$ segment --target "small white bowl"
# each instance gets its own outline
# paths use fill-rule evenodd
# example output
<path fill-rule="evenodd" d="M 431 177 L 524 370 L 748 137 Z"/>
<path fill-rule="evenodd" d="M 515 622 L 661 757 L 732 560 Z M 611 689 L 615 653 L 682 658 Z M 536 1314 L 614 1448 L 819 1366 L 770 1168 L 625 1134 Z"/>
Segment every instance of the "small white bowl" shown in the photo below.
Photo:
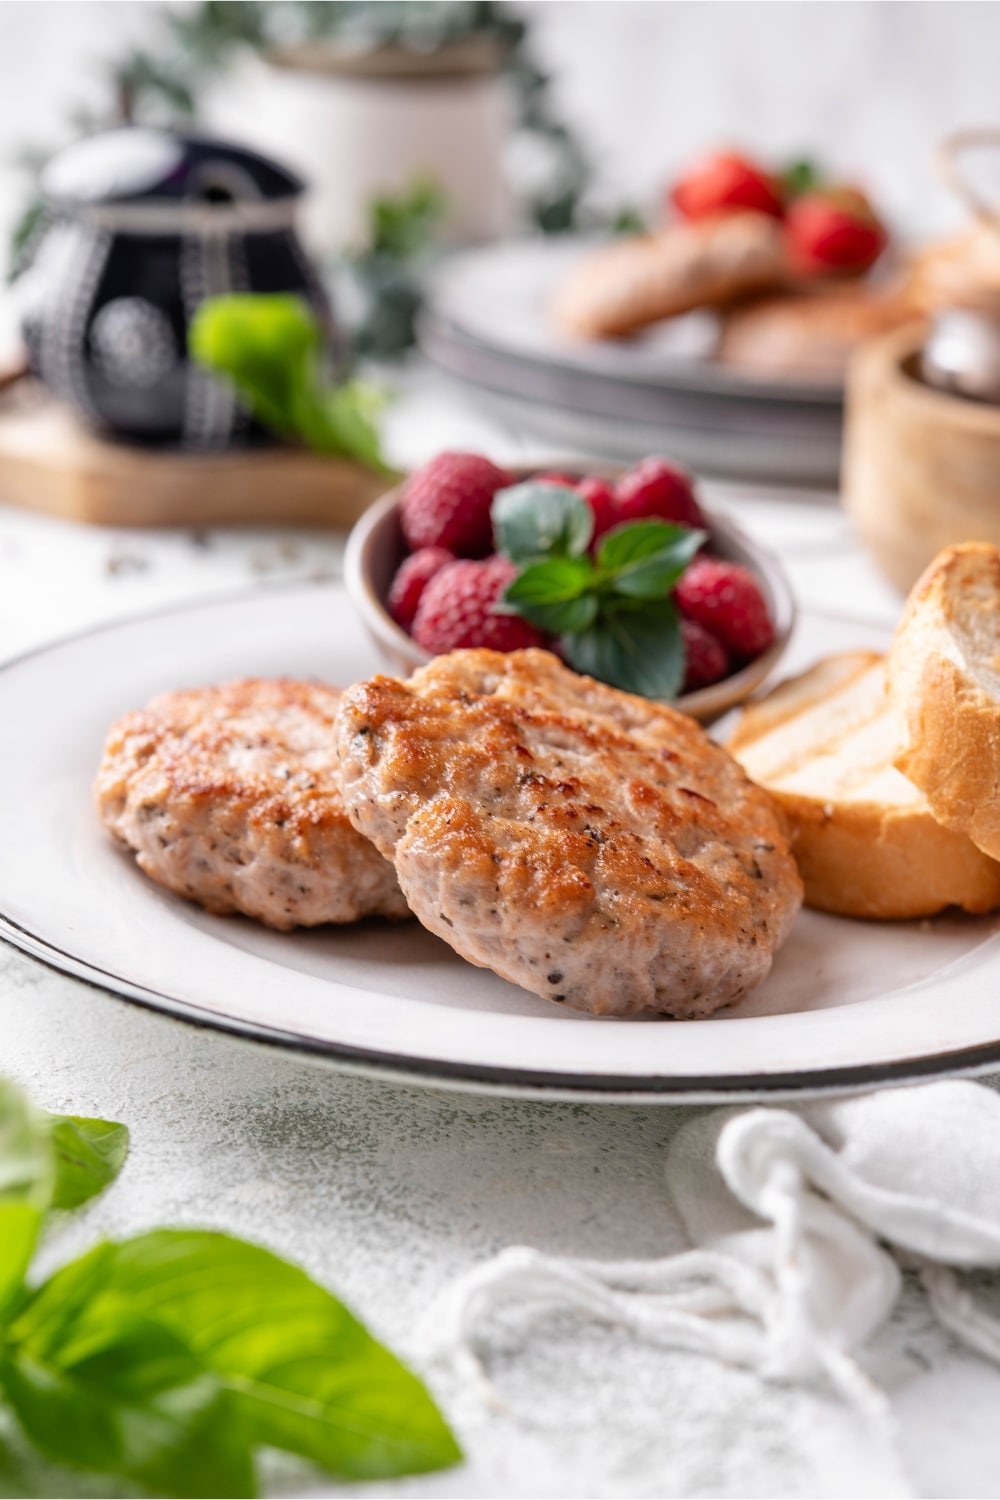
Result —
<path fill-rule="evenodd" d="M 406 552 L 399 520 L 400 487 L 396 487 L 373 504 L 355 524 L 348 539 L 344 562 L 345 587 L 373 641 L 397 668 L 407 675 L 432 659 L 392 618 L 385 606 L 391 581 Z M 795 618 L 795 603 L 786 574 L 775 556 L 749 539 L 734 523 L 709 511 L 706 516 L 713 554 L 746 567 L 761 584 L 775 628 L 775 638 L 768 650 L 735 673 L 717 683 L 673 700 L 674 706 L 702 722 L 710 722 L 745 700 L 770 674 L 786 648 Z M 519 477 L 527 479 L 544 468 L 521 471 Z"/>

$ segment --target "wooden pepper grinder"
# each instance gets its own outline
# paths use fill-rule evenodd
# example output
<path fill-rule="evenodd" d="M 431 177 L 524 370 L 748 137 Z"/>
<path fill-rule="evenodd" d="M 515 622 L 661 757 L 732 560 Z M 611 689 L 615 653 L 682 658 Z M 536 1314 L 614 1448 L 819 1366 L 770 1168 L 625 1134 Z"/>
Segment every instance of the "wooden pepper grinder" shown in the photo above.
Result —
<path fill-rule="evenodd" d="M 961 170 L 968 151 L 986 147 L 1000 150 L 1000 129 L 963 131 L 945 141 L 938 156 L 943 175 L 971 210 L 974 223 L 957 237 L 930 245 L 914 258 L 908 291 L 923 319 L 868 343 L 859 350 L 848 371 L 842 478 L 843 501 L 878 566 L 901 591 L 906 593 L 929 562 L 945 546 L 974 539 L 1000 545 L 1000 206 L 985 202 Z"/>
<path fill-rule="evenodd" d="M 962 170 L 961 161 L 966 152 L 977 147 L 1000 147 L 1000 130 L 963 131 L 947 139 L 940 148 L 938 157 L 941 174 L 970 210 L 979 231 L 972 265 L 944 264 L 939 270 L 941 303 L 933 312 L 930 330 L 921 355 L 921 373 L 928 385 L 975 399 L 1000 403 L 1000 210 L 984 199 Z"/>

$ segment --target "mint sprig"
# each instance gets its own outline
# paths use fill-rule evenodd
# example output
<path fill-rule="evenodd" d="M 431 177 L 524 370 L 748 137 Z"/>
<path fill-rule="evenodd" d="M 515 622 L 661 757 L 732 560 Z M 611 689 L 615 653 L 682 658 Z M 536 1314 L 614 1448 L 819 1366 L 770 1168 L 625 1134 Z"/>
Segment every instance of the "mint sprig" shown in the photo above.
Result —
<path fill-rule="evenodd" d="M 593 532 L 593 516 L 587 503 L 570 487 L 529 481 L 499 492 L 492 510 L 497 548 L 522 567 L 504 594 L 504 606 L 559 639 L 566 658 L 576 669 L 619 688 L 649 697 L 672 698 L 678 693 L 684 675 L 684 649 L 678 614 L 671 598 L 673 588 L 705 540 L 707 533 L 658 520 L 635 521 L 615 528 L 602 537 L 592 558 L 587 551 Z"/>
<path fill-rule="evenodd" d="M 255 1450 L 262 1446 L 286 1449 L 347 1480 L 383 1479 L 447 1467 L 461 1458 L 454 1438 L 424 1385 L 333 1296 L 301 1270 L 262 1248 L 222 1233 L 164 1229 L 120 1241 L 104 1241 L 36 1286 L 29 1275 L 30 1260 L 51 1209 L 75 1207 L 102 1190 L 121 1170 L 129 1132 L 114 1122 L 42 1114 L 13 1086 L 0 1079 L 0 1396 L 35 1449 L 60 1463 L 103 1474 L 165 1496 L 227 1497 L 256 1495 Z M 0 1489 L 5 1452 L 0 1449 Z"/>

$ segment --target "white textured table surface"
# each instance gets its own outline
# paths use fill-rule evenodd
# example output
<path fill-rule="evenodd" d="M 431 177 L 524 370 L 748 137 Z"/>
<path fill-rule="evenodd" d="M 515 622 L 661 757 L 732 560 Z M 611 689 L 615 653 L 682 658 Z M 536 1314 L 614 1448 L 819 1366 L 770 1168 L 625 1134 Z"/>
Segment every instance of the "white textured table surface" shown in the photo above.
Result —
<path fill-rule="evenodd" d="M 256 1238 L 299 1261 L 348 1300 L 381 1336 L 427 1371 L 466 1447 L 467 1463 L 449 1474 L 365 1489 L 364 1494 L 443 1496 L 867 1495 L 873 1493 L 863 1440 L 852 1418 L 830 1397 L 786 1390 L 686 1354 L 657 1351 L 602 1333 L 559 1332 L 499 1361 L 494 1371 L 509 1410 L 488 1412 L 445 1371 L 427 1368 L 422 1317 L 453 1275 L 511 1242 L 588 1256 L 657 1256 L 683 1247 L 683 1236 L 661 1185 L 664 1147 L 687 1110 L 487 1100 L 364 1080 L 146 1012 L 61 975 L 0 944 L 0 1066 L 48 1107 L 124 1119 L 132 1130 L 133 1150 L 119 1183 L 67 1228 L 49 1254 L 60 1259 L 100 1234 L 120 1235 L 164 1223 L 211 1225 Z M 88 531 L 0 507 L 0 658 L 99 620 L 272 578 L 337 573 L 342 543 L 331 535 L 264 533 L 191 535 Z M 945 1496 L 1000 1494 L 1000 1372 L 953 1348 L 912 1289 L 877 1351 L 880 1377 L 893 1393 L 906 1457 L 919 1493 Z M 858 553 L 847 524 L 830 501 L 716 491 L 711 496 L 784 554 L 800 598 L 890 624 L 899 604 Z M 532 450 L 420 381 L 395 411 L 393 439 L 400 461 L 416 461 L 443 446 L 478 446 L 510 459 Z M 270 1474 L 273 1493 L 348 1493 L 280 1465 Z M 66 1476 L 47 1475 L 36 1493 L 74 1493 Z"/>

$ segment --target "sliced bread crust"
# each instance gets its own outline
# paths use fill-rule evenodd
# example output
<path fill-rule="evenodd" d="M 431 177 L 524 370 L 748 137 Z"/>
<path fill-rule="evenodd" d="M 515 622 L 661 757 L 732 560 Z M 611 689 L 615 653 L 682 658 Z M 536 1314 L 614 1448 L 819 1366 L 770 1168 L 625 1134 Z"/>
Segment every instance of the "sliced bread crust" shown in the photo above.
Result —
<path fill-rule="evenodd" d="M 901 741 L 894 765 L 925 794 L 934 817 L 947 828 L 967 834 L 979 849 L 1000 860 L 1000 549 L 985 543 L 970 542 L 946 548 L 928 567 L 910 594 L 887 660 L 887 679 L 890 701 L 901 725 Z"/>
<path fill-rule="evenodd" d="M 983 854 L 968 837 L 938 823 L 922 793 L 894 767 L 899 729 L 886 697 L 884 661 L 877 653 L 853 652 L 826 659 L 746 709 L 727 745 L 753 780 L 767 789 L 782 807 L 796 834 L 793 849 L 805 887 L 805 903 L 811 907 L 858 918 L 897 919 L 929 916 L 953 905 L 978 914 L 1000 906 L 1000 864 Z"/>

